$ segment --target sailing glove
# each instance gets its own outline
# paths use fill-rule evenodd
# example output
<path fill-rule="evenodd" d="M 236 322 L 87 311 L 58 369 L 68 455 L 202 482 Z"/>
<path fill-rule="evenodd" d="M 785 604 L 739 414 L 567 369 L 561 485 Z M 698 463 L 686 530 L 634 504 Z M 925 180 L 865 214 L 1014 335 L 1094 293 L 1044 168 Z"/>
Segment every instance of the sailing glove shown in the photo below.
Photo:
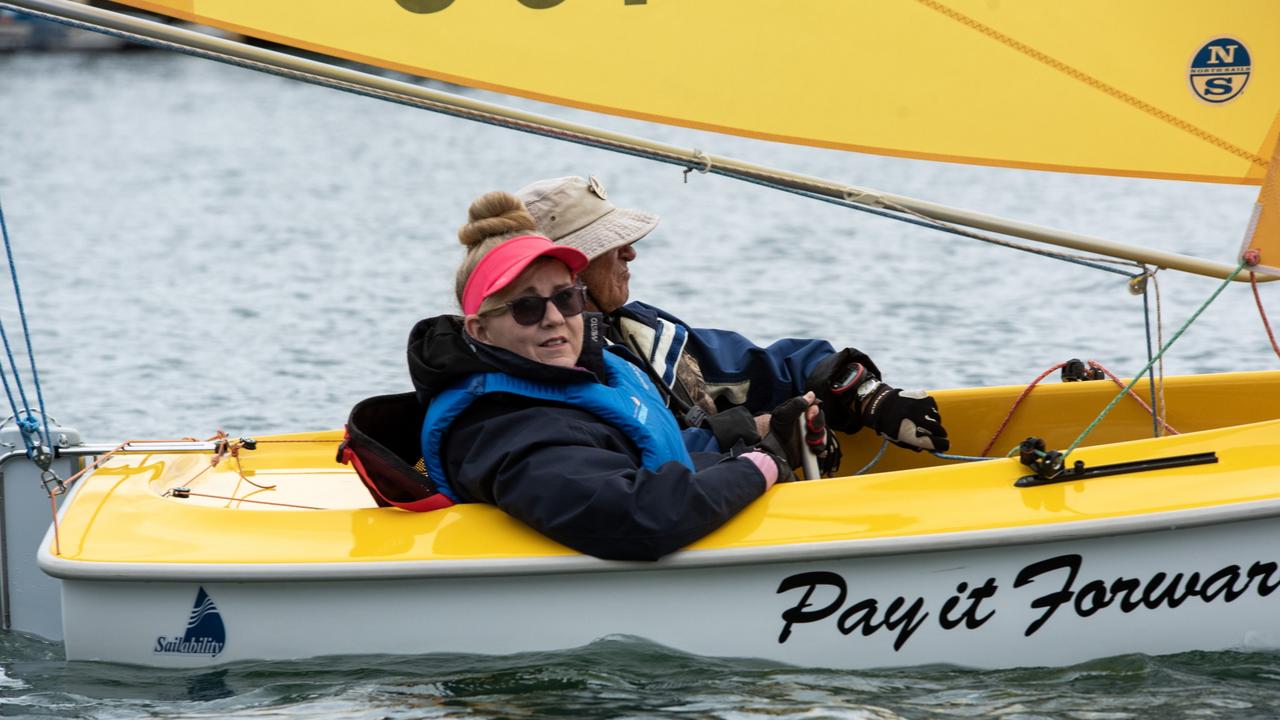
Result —
<path fill-rule="evenodd" d="M 853 348 L 845 348 L 829 356 L 816 364 L 806 379 L 806 389 L 815 393 L 818 399 L 822 401 L 827 422 L 832 429 L 847 434 L 854 433 L 864 426 L 862 415 L 853 392 L 842 393 L 835 389 L 842 382 L 852 367 L 862 367 L 866 379 L 878 379 L 882 376 L 874 363 L 866 354 Z"/>
<path fill-rule="evenodd" d="M 936 401 L 922 391 L 904 391 L 879 383 L 862 401 L 862 421 L 896 445 L 915 451 L 925 450 L 943 452 L 949 451 L 950 443 L 940 419 L 940 415 Z"/>
<path fill-rule="evenodd" d="M 761 447 L 788 467 L 779 467 L 779 483 L 794 480 L 793 469 L 804 466 L 804 452 L 806 448 L 820 458 L 820 469 L 828 472 L 821 461 L 829 456 L 830 443 L 835 439 L 827 432 L 825 416 L 818 401 L 807 396 L 799 396 L 784 402 L 774 409 L 771 415 L 769 432 L 761 442 Z M 805 416 L 809 408 L 819 404 L 819 409 L 815 417 L 805 419 L 804 429 L 800 428 L 800 419 Z M 838 464 L 838 453 L 834 460 Z"/>

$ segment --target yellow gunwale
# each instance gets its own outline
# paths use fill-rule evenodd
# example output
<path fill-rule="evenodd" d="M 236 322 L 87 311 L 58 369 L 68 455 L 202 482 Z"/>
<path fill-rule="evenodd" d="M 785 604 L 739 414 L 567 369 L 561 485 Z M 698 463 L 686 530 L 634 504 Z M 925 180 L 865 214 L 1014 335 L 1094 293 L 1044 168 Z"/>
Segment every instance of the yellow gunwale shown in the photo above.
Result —
<path fill-rule="evenodd" d="M 259 449 L 242 454 L 244 472 L 258 484 L 276 484 L 272 491 L 247 486 L 229 461 L 204 472 L 209 456 L 129 454 L 115 458 L 84 480 L 64 507 L 59 528 L 60 563 L 181 564 L 185 565 L 387 563 L 575 557 L 576 553 L 544 537 L 493 507 L 469 504 L 423 514 L 373 507 L 353 471 L 333 461 L 340 431 L 259 437 Z M 1012 485 L 1027 470 L 1013 459 L 945 465 L 937 459 L 891 448 L 880 473 L 780 485 L 689 549 L 751 551 L 825 543 L 923 538 L 1131 518 L 1280 500 L 1280 419 L 1264 419 L 1247 424 L 1210 428 L 1171 437 L 1128 440 L 1081 448 L 1072 457 L 1091 465 L 1214 450 L 1218 463 L 1020 489 Z M 1211 386 L 1229 406 L 1235 396 L 1255 407 L 1280 394 L 1280 372 L 1174 377 L 1166 390 L 1170 398 L 1198 398 Z M 936 394 L 947 418 L 953 413 L 987 432 L 1020 387 L 941 391 Z M 1099 383 L 1047 386 L 1033 394 L 1040 408 L 1027 407 L 1027 422 L 1046 422 L 1068 405 L 1092 406 L 1112 393 Z M 329 505 L 328 509 L 302 510 L 215 499 L 162 497 L 165 490 L 184 485 L 209 494 L 305 505 Z M 1128 408 L 1098 428 L 1102 437 L 1134 424 L 1150 426 L 1140 412 Z M 864 437 L 850 444 L 842 471 L 857 469 L 878 445 Z M 956 452 L 976 452 L 971 438 L 956 437 Z M 1017 420 L 1004 437 L 1011 443 L 1025 435 Z M 988 407 L 987 417 L 979 421 L 970 406 Z M 894 462 L 924 465 L 894 470 Z M 1170 421 L 1176 428 L 1179 413 L 1171 411 Z"/>

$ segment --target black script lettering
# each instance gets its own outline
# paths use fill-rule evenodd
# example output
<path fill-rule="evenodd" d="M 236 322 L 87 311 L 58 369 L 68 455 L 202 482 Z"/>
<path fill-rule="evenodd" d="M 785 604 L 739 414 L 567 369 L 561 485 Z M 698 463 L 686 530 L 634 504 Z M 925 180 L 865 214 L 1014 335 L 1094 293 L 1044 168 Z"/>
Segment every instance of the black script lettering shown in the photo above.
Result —
<path fill-rule="evenodd" d="M 968 588 L 968 584 L 963 582 L 956 586 L 956 594 L 944 602 L 943 608 L 939 615 L 939 624 L 945 629 L 954 629 L 962 623 L 969 629 L 976 629 L 986 622 L 994 615 L 995 611 L 991 611 L 982 617 L 978 616 L 979 607 L 982 601 L 995 595 L 999 588 L 993 577 L 987 579 L 983 584 L 972 589 L 967 596 L 969 603 L 957 618 L 951 615 L 962 599 L 966 599 L 965 592 Z"/>
<path fill-rule="evenodd" d="M 1121 611 L 1128 614 L 1141 606 L 1141 602 L 1134 599 L 1134 593 L 1138 592 L 1141 587 L 1141 582 L 1135 578 L 1118 578 L 1111 583 L 1111 592 L 1114 598 L 1122 593 L 1124 596 L 1119 598 Z"/>
<path fill-rule="evenodd" d="M 1168 584 L 1162 589 L 1156 590 L 1168 575 L 1163 572 L 1157 572 L 1147 584 L 1144 589 L 1142 602 L 1148 609 L 1155 609 L 1164 604 L 1171 608 L 1177 608 L 1190 596 L 1195 594 L 1199 583 L 1199 573 L 1193 573 L 1183 582 L 1183 573 L 1178 573 L 1169 578 Z M 1181 586 L 1182 592 L 1178 594 Z"/>
<path fill-rule="evenodd" d="M 956 587 L 955 594 L 950 597 L 944 602 L 939 614 L 939 623 L 941 627 L 948 630 L 953 629 L 959 625 L 964 619 L 963 613 L 960 618 L 952 619 L 950 615 L 959 603 L 968 587 L 967 582 L 961 582 Z"/>
<path fill-rule="evenodd" d="M 1256 562 L 1250 567 L 1249 574 L 1250 581 L 1255 577 L 1259 578 L 1258 594 L 1262 597 L 1270 596 L 1280 586 L 1280 581 L 1269 585 L 1267 580 L 1271 579 L 1278 570 L 1276 562 Z"/>
<path fill-rule="evenodd" d="M 820 571 L 795 574 L 786 578 L 780 584 L 776 593 L 780 594 L 804 586 L 808 586 L 800 600 L 796 605 L 784 611 L 781 616 L 784 621 L 784 625 L 777 642 L 783 643 L 790 637 L 792 624 L 813 622 L 826 618 L 843 605 L 846 595 L 846 586 L 842 577 L 836 573 Z M 812 605 L 808 602 L 818 587 L 823 585 L 837 588 L 836 599 L 820 610 L 806 611 Z"/>
<path fill-rule="evenodd" d="M 1105 583 L 1100 580 L 1092 580 L 1084 585 L 1075 596 L 1074 605 L 1076 613 L 1082 617 L 1087 617 L 1110 605 L 1113 601 L 1113 596 L 1109 594 Z"/>
<path fill-rule="evenodd" d="M 1082 558 L 1078 553 L 1058 556 L 1034 563 L 1023 568 L 1015 580 L 1013 587 L 1020 588 L 1033 582 L 1039 575 L 1064 569 L 1069 571 L 1061 589 L 1041 596 L 1031 603 L 1032 608 L 1046 608 L 1044 613 L 1030 624 L 1024 632 L 1024 636 L 1029 636 L 1037 631 L 1054 613 L 1061 605 L 1070 601 L 1073 595 L 1071 588 L 1080 569 Z"/>
<path fill-rule="evenodd" d="M 899 597 L 894 600 L 886 611 L 884 625 L 888 630 L 896 630 L 900 629 L 894 643 L 895 652 L 900 650 L 928 616 L 927 612 L 921 613 L 924 603 L 924 599 L 918 597 L 905 612 L 895 618 L 895 613 L 900 610 L 905 603 L 905 598 Z"/>
<path fill-rule="evenodd" d="M 872 598 L 866 598 L 852 605 L 841 614 L 837 622 L 837 627 L 841 633 L 848 635 L 861 627 L 863 636 L 869 636 L 881 627 L 873 621 L 875 614 L 878 609 L 878 602 Z"/>
<path fill-rule="evenodd" d="M 1207 578 L 1201 588 L 1201 597 L 1207 603 L 1213 601 L 1220 595 L 1225 593 L 1225 602 L 1233 602 L 1244 592 L 1244 588 L 1236 591 L 1235 584 L 1240 580 L 1240 567 L 1236 565 L 1230 565 L 1215 572 Z"/>
<path fill-rule="evenodd" d="M 929 616 L 927 612 L 920 614 L 924 604 L 924 598 L 916 598 L 904 612 L 906 598 L 899 596 L 890 602 L 884 613 L 883 622 L 876 623 L 875 617 L 880 604 L 873 598 L 864 599 L 849 607 L 838 619 L 837 627 L 841 633 L 848 635 L 859 629 L 862 635 L 868 637 L 883 628 L 894 630 L 901 628 L 894 642 L 895 651 L 899 650 L 924 621 Z"/>
<path fill-rule="evenodd" d="M 967 629 L 976 629 L 992 618 L 996 612 L 992 610 L 982 617 L 978 617 L 979 604 L 984 600 L 994 596 L 998 589 L 994 577 L 987 579 L 983 585 L 975 588 L 969 593 L 970 605 L 962 614 Z"/>

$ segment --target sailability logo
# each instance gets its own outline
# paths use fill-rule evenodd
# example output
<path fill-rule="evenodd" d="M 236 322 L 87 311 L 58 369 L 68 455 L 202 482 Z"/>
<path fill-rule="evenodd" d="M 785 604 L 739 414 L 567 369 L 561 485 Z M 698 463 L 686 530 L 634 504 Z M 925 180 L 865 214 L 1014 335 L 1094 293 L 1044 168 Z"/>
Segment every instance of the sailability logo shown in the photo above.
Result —
<path fill-rule="evenodd" d="M 1251 55 L 1243 43 L 1232 37 L 1219 37 L 1204 44 L 1193 56 L 1188 73 L 1188 77 L 1192 91 L 1201 99 L 1209 103 L 1220 104 L 1232 100 L 1244 90 L 1252 73 Z"/>
<path fill-rule="evenodd" d="M 154 650 L 154 654 L 203 655 L 215 657 L 222 652 L 226 643 L 226 631 L 221 615 L 211 597 L 201 585 L 198 589 L 185 631 L 182 636 L 158 636 Z"/>

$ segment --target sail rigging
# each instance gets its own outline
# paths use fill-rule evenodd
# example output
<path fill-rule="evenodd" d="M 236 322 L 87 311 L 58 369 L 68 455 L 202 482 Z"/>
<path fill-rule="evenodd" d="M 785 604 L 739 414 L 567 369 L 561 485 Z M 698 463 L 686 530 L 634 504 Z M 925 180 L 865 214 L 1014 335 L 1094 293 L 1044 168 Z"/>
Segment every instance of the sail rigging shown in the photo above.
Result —
<path fill-rule="evenodd" d="M 1233 0 L 1207 8 L 1201 0 L 1078 0 L 1072 3 L 969 0 L 843 0 L 839 2 L 782 3 L 775 0 L 701 0 L 692 3 L 637 0 L 326 0 L 301 4 L 235 0 L 124 0 L 125 4 L 297 47 L 422 76 L 612 114 L 772 140 L 924 159 L 1036 169 L 1260 185 L 1280 131 L 1280 74 L 1267 66 L 1280 54 L 1280 4 L 1267 0 Z"/>

